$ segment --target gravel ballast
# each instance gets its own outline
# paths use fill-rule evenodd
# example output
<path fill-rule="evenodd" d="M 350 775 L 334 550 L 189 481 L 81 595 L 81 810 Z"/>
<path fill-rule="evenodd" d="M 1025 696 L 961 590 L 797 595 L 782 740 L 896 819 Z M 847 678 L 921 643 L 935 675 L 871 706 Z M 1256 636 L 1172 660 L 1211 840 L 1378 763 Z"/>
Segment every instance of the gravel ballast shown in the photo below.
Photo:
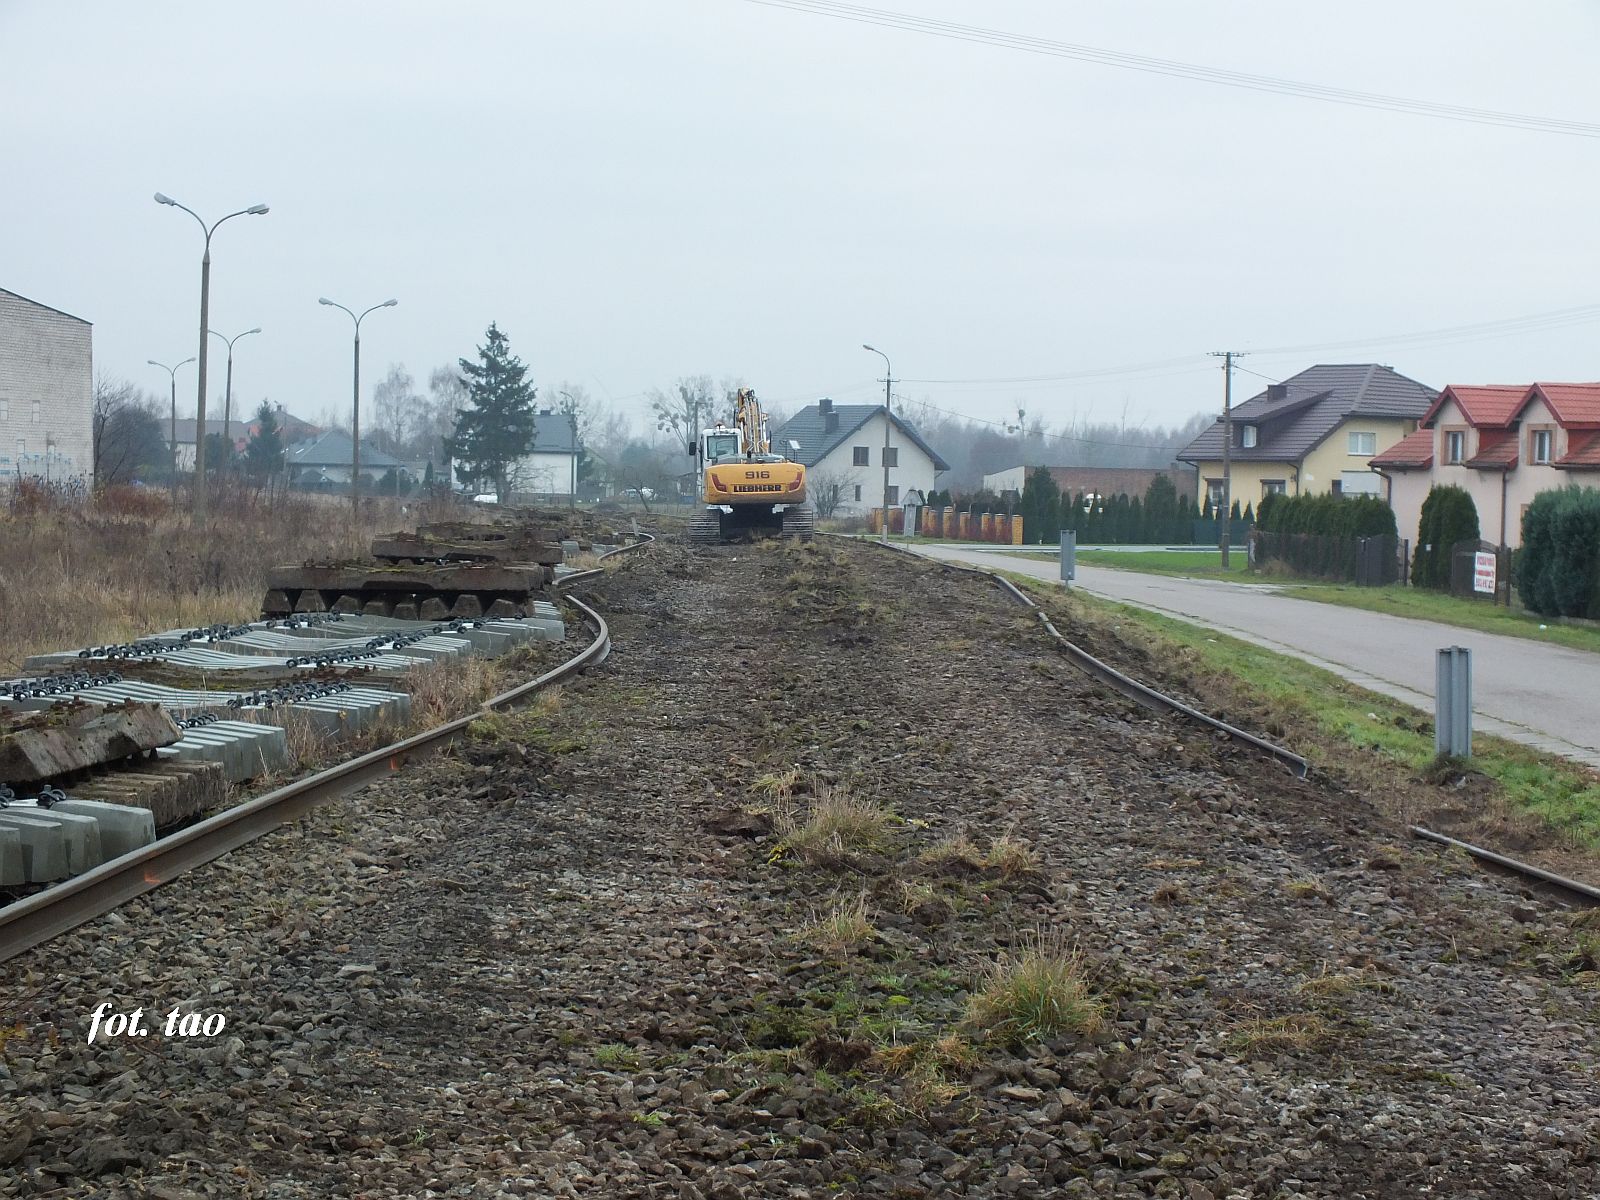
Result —
<path fill-rule="evenodd" d="M 482 721 L 471 740 L 0 967 L 0 1196 L 541 1196 L 748 1198 L 773 1196 L 1588 1197 L 1600 1195 L 1595 924 L 1406 832 L 1351 789 L 1305 780 L 1201 728 L 1133 706 L 1060 660 L 1036 622 L 989 584 L 864 546 L 825 542 L 692 549 L 660 543 L 585 589 L 613 626 L 611 660 L 527 713 Z M 973 1020 L 969 1000 L 992 966 L 1042 940 L 1074 951 L 1102 1020 L 1081 1030 L 1013 1040 Z M 813 842 L 794 830 L 829 796 L 889 810 L 868 834 Z M 100 1003 L 146 1010 L 149 1036 L 87 1036 Z M 214 1036 L 166 1037 L 159 1025 L 172 1008 L 227 1019 Z M 846 912 L 863 918 L 850 937 L 833 936 Z"/>

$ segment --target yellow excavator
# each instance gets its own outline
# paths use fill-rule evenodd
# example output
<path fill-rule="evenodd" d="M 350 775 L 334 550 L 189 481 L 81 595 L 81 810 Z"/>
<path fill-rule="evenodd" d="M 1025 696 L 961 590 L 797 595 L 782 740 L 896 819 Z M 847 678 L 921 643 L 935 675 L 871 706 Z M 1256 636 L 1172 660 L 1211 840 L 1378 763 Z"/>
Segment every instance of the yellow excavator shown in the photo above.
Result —
<path fill-rule="evenodd" d="M 815 529 L 815 509 L 807 502 L 805 466 L 772 452 L 768 420 L 752 388 L 742 388 L 737 391 L 732 428 L 721 422 L 700 432 L 694 449 L 698 460 L 702 509 L 690 519 L 688 541 L 700 543 L 729 542 L 755 536 L 774 536 L 810 540 Z"/>

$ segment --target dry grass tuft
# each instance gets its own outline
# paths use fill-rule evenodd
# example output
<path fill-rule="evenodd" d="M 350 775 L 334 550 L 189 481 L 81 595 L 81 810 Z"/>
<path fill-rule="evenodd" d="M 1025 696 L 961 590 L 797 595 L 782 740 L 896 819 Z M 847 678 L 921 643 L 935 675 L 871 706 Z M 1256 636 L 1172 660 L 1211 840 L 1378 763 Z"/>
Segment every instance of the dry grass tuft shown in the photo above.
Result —
<path fill-rule="evenodd" d="M 1091 995 L 1081 955 L 1060 932 L 1040 933 L 1030 937 L 1019 953 L 1004 956 L 991 966 L 982 987 L 969 998 L 968 1015 L 973 1024 L 998 1040 L 1011 1043 L 1050 1037 L 1061 1032 L 1087 1034 L 1095 1032 L 1103 1022 L 1102 1006 Z"/>
<path fill-rule="evenodd" d="M 816 950 L 829 954 L 843 954 L 871 941 L 877 936 L 869 918 L 867 896 L 863 893 L 850 900 L 837 899 L 829 912 L 801 930 L 795 937 Z"/>
<path fill-rule="evenodd" d="M 1032 848 L 1008 834 L 994 840 L 984 858 L 984 865 L 1002 879 L 1010 879 L 1033 875 L 1038 872 L 1038 859 Z"/>
<path fill-rule="evenodd" d="M 785 834 L 783 844 L 792 853 L 804 860 L 813 862 L 841 858 L 853 853 L 873 851 L 883 845 L 894 814 L 840 786 L 818 785 L 805 823 L 792 826 Z"/>
<path fill-rule="evenodd" d="M 1319 1014 L 1305 1013 L 1252 1020 L 1235 1031 L 1228 1039 L 1229 1047 L 1241 1055 L 1249 1056 L 1285 1052 L 1310 1051 L 1329 1044 L 1334 1038 L 1333 1030 Z"/>
<path fill-rule="evenodd" d="M 1190 897 L 1187 891 L 1178 883 L 1166 882 L 1157 887 L 1152 896 L 1152 901 L 1158 905 L 1174 907 L 1190 904 Z"/>
<path fill-rule="evenodd" d="M 966 833 L 962 832 L 937 844 L 919 854 L 919 860 L 930 866 L 941 869 L 957 868 L 977 872 L 982 870 L 985 864 L 985 857 L 981 849 Z"/>
<path fill-rule="evenodd" d="M 1307 877 L 1288 880 L 1284 885 L 1284 889 L 1290 896 L 1300 899 L 1313 898 L 1326 901 L 1331 897 L 1318 879 Z"/>
<path fill-rule="evenodd" d="M 1315 999 L 1331 999 L 1349 995 L 1364 990 L 1380 992 L 1395 992 L 1395 985 L 1380 978 L 1370 970 L 1347 973 L 1330 973 L 1325 963 L 1319 974 L 1303 980 L 1295 986 L 1295 993 Z"/>

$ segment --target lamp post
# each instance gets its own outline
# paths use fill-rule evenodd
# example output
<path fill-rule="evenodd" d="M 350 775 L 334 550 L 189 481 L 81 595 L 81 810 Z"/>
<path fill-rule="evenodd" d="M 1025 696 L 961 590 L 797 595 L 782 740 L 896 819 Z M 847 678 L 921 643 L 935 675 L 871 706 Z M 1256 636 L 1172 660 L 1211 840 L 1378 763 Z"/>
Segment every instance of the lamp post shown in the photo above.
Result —
<path fill-rule="evenodd" d="M 221 338 L 227 343 L 228 351 L 225 393 L 225 415 L 223 436 L 229 448 L 228 458 L 223 469 L 231 474 L 232 449 L 231 426 L 231 383 L 234 342 L 245 336 L 261 333 L 261 328 L 255 327 L 229 338 L 214 330 L 210 331 L 212 335 Z"/>
<path fill-rule="evenodd" d="M 577 461 L 578 457 L 577 434 L 577 406 L 571 394 L 565 391 L 558 392 L 568 402 L 565 409 L 571 434 L 572 449 L 571 458 L 571 485 L 569 495 L 569 510 L 575 509 Z"/>
<path fill-rule="evenodd" d="M 201 301 L 199 325 L 198 386 L 196 425 L 196 459 L 193 512 L 197 520 L 205 518 L 206 492 L 204 469 L 204 453 L 209 307 L 210 244 L 213 233 L 222 223 L 239 215 L 265 215 L 269 210 L 267 205 L 260 204 L 228 214 L 209 226 L 197 213 L 158 191 L 153 197 L 157 203 L 178 208 L 194 217 L 202 229 L 205 241 L 201 275 Z"/>
<path fill-rule="evenodd" d="M 175 375 L 176 369 L 197 359 L 191 357 L 171 367 L 153 360 L 146 360 L 150 364 L 169 371 L 169 381 L 171 388 L 171 423 L 169 427 L 169 440 L 171 475 L 169 487 L 173 503 L 176 504 L 177 474 Z"/>
<path fill-rule="evenodd" d="M 397 299 L 390 299 L 367 309 L 358 315 L 348 308 L 325 297 L 320 297 L 319 304 L 338 308 L 350 315 L 354 324 L 353 373 L 353 417 L 352 436 L 353 448 L 351 489 L 353 510 L 353 515 L 359 516 L 360 460 L 359 389 L 360 349 L 360 325 L 365 316 L 378 309 L 397 305 Z"/>
<path fill-rule="evenodd" d="M 889 516 L 889 471 L 888 452 L 890 448 L 892 369 L 889 358 L 885 353 L 867 344 L 863 344 L 862 348 L 879 355 L 885 359 L 886 366 L 885 389 L 885 434 L 883 452 L 883 495 L 881 539 L 884 544 L 888 543 Z"/>

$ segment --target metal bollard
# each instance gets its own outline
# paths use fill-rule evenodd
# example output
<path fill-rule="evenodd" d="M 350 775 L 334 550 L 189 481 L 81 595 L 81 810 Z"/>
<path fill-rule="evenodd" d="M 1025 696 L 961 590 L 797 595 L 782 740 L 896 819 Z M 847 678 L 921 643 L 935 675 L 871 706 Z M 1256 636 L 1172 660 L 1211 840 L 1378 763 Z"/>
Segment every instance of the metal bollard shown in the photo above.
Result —
<path fill-rule="evenodd" d="M 1070 586 L 1070 581 L 1075 578 L 1076 530 L 1061 530 L 1060 535 L 1060 577 L 1064 586 Z"/>
<path fill-rule="evenodd" d="M 1470 757 L 1472 750 L 1471 649 L 1455 646 L 1437 650 L 1436 685 L 1436 753 L 1441 756 Z"/>

